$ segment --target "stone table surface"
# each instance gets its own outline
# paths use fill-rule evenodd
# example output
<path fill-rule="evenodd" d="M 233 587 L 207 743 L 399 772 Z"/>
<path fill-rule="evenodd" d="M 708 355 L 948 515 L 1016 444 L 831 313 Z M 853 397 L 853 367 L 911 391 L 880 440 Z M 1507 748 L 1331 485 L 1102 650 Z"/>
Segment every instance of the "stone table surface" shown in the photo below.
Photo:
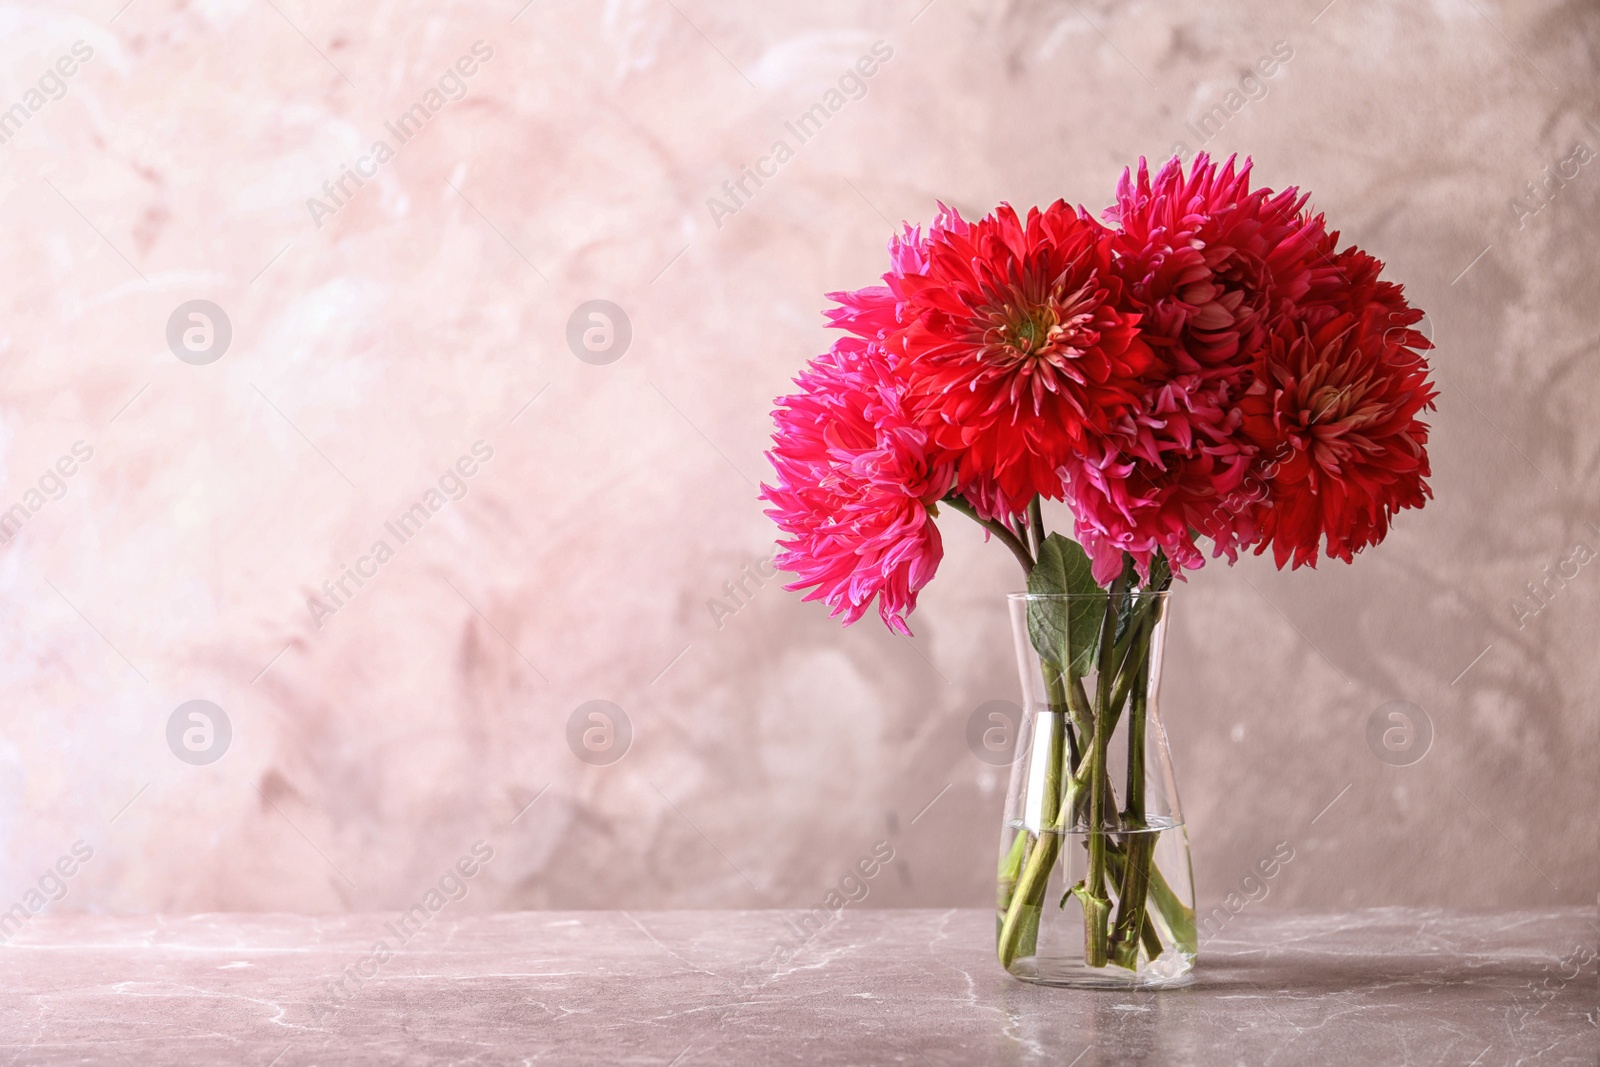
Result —
<path fill-rule="evenodd" d="M 1392 908 L 1333 914 L 1244 911 L 1204 944 L 1196 983 L 1160 993 L 1069 991 L 1025 986 L 1002 973 L 991 956 L 993 914 L 979 910 L 844 910 L 833 924 L 804 942 L 788 912 L 530 912 L 454 917 L 447 904 L 424 923 L 401 929 L 391 915 L 306 916 L 221 914 L 186 917 L 36 916 L 0 949 L 0 1064 L 220 1064 L 285 1067 L 319 1064 L 630 1064 L 681 1067 L 717 1064 L 1054 1064 L 1416 1064 L 1420 1065 L 1597 1064 L 1600 1054 L 1595 912 L 1587 907 L 1483 914 Z"/>

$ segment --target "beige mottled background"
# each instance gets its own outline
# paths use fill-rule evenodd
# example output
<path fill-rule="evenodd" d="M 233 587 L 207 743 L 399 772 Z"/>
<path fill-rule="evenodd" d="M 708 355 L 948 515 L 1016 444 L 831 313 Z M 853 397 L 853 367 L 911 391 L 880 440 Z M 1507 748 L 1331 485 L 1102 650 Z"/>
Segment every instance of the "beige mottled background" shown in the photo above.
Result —
<path fill-rule="evenodd" d="M 1223 106 L 1210 151 L 1253 153 L 1264 184 L 1303 184 L 1346 235 L 1386 260 L 1430 319 L 1441 391 L 1433 448 L 1435 502 L 1354 565 L 1280 575 L 1263 559 L 1206 568 L 1179 593 L 1163 694 L 1204 902 L 1219 901 L 1281 840 L 1296 851 L 1263 905 L 1587 903 L 1596 893 L 1600 562 L 1585 565 L 1536 615 L 1514 604 L 1582 543 L 1600 551 L 1599 158 L 1532 211 L 1526 184 L 1600 141 L 1600 9 L 1593 3 L 1392 0 L 788 3 L 508 0 L 79 0 L 0 5 L 0 105 L 28 111 L 0 151 L 0 509 L 20 502 L 79 440 L 94 453 L 0 550 L 0 911 L 21 897 L 80 838 L 95 852 L 52 908 L 124 911 L 387 909 L 408 905 L 479 838 L 496 850 L 462 908 L 811 906 L 878 840 L 897 850 L 869 904 L 978 905 L 990 900 L 1003 778 L 966 748 L 967 716 L 982 702 L 1018 696 L 1001 594 L 1016 583 L 1009 557 L 951 516 L 945 564 L 903 640 L 869 620 L 847 631 L 770 583 L 723 619 L 707 603 L 772 550 L 757 500 L 771 397 L 824 344 L 821 292 L 872 281 L 893 222 L 928 219 L 938 198 L 971 213 L 1063 197 L 1102 208 L 1126 162 L 1201 145 L 1188 124 Z M 333 616 L 315 620 L 306 604 L 481 439 L 494 457 Z M 715 219 L 707 203 L 880 40 L 893 56 L 737 213 Z M 307 206 L 479 40 L 494 53 L 425 127 L 328 218 Z M 632 345 L 609 366 L 580 362 L 564 339 L 569 315 L 588 299 L 613 300 L 632 321 Z M 615 701 L 631 721 L 632 747 L 609 767 L 581 763 L 565 740 L 569 715 L 591 699 Z M 167 717 L 191 698 L 217 702 L 234 733 L 220 761 L 190 767 L 167 748 Z M 1419 763 L 1389 767 L 1366 744 L 1368 716 L 1392 699 L 1423 708 L 1435 737 Z M 164 335 L 174 309 L 199 298 L 225 309 L 234 339 L 215 364 L 179 362 Z M 80 40 L 94 54 L 35 114 L 25 95 Z M 1292 58 L 1231 110 L 1228 92 L 1281 41 Z"/>

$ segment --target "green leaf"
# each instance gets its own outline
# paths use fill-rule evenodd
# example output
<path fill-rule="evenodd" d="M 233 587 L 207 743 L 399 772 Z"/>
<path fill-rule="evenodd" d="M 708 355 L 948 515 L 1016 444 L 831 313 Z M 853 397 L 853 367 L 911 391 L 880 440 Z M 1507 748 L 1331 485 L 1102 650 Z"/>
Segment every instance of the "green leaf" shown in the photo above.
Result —
<path fill-rule="evenodd" d="M 1078 543 L 1058 533 L 1053 533 L 1043 542 L 1036 565 L 1028 577 L 1029 594 L 1058 596 L 1068 594 L 1084 598 L 1068 600 L 1031 600 L 1028 606 L 1029 633 L 1034 647 L 1044 659 L 1066 668 L 1075 676 L 1081 676 L 1091 669 L 1098 651 L 1098 638 L 1105 607 L 1102 591 L 1095 582 L 1087 555 Z"/>

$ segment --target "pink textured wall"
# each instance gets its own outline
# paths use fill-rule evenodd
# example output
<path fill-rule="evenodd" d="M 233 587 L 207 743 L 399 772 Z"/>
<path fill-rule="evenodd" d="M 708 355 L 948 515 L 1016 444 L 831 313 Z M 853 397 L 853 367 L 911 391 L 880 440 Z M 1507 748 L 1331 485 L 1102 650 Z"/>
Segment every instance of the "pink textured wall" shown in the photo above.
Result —
<path fill-rule="evenodd" d="M 1281 841 L 1297 856 L 1272 885 L 1272 904 L 1586 902 L 1594 890 L 1600 565 L 1571 561 L 1600 545 L 1596 271 L 1600 10 L 1581 2 L 969 2 L 731 4 L 696 0 L 378 2 L 0 3 L 0 221 L 0 508 L 23 507 L 0 550 L 0 911 L 43 883 L 50 907 L 103 910 L 378 909 L 409 905 L 480 839 L 492 847 L 461 908 L 812 905 L 881 841 L 895 853 L 869 888 L 871 904 L 978 904 L 990 899 L 1002 776 L 966 748 L 967 716 L 982 702 L 1018 695 L 1001 593 L 1015 584 L 1010 557 L 950 517 L 945 564 L 902 640 L 869 620 L 847 632 L 773 583 L 755 583 L 774 536 L 755 499 L 772 396 L 824 344 L 820 293 L 872 280 L 893 223 L 928 219 L 940 198 L 970 213 L 1064 197 L 1102 208 L 1123 164 L 1201 145 L 1192 125 L 1212 113 L 1210 151 L 1253 153 L 1263 184 L 1304 184 L 1345 235 L 1384 259 L 1430 318 L 1441 390 L 1433 447 L 1436 501 L 1354 565 L 1281 575 L 1262 560 L 1206 568 L 1178 593 L 1163 699 L 1188 810 L 1201 900 L 1217 901 Z M 1408 767 L 1381 763 L 1366 739 L 1370 716 L 1394 699 L 1420 706 L 1433 726 L 1431 750 Z M 221 759 L 191 765 L 169 746 L 168 719 L 191 699 L 220 706 L 232 730 Z M 632 741 L 615 763 L 583 762 L 568 739 L 569 717 L 592 699 L 624 709 Z M 212 363 L 175 356 L 168 320 L 196 299 L 223 309 L 232 341 Z M 591 299 L 622 308 L 632 341 L 580 360 L 567 340 L 569 318 Z M 721 188 L 758 163 L 772 177 L 735 205 Z M 804 143 L 787 127 L 818 102 L 838 106 Z M 1527 586 L 1566 569 L 1544 606 Z M 876 48 L 872 77 L 840 80 Z M 409 534 L 388 527 L 420 502 Z M 710 607 L 741 579 L 750 595 Z"/>

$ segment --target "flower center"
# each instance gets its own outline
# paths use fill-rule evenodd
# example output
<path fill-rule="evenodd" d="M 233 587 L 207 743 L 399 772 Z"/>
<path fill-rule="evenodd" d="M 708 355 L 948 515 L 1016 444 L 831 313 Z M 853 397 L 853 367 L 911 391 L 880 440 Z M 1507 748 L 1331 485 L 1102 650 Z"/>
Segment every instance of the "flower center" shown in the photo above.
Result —
<path fill-rule="evenodd" d="M 1093 325 L 1093 294 L 1087 286 L 1077 292 L 1048 294 L 1041 300 L 1030 300 L 1020 293 L 1006 294 L 1011 298 L 991 310 L 988 317 L 990 324 L 983 338 L 984 356 L 991 362 L 1008 369 L 1023 364 L 1044 362 L 1054 364 L 1076 358 L 1100 339 Z"/>
<path fill-rule="evenodd" d="M 1024 355 L 1029 355 L 1046 346 L 1061 330 L 1049 308 L 1029 309 L 1012 309 L 1014 317 L 1006 328 L 1003 342 Z"/>
<path fill-rule="evenodd" d="M 1335 420 L 1345 415 L 1350 407 L 1354 386 L 1347 384 L 1342 386 L 1329 386 L 1318 391 L 1309 399 L 1308 408 L 1311 423 L 1322 423 Z"/>

